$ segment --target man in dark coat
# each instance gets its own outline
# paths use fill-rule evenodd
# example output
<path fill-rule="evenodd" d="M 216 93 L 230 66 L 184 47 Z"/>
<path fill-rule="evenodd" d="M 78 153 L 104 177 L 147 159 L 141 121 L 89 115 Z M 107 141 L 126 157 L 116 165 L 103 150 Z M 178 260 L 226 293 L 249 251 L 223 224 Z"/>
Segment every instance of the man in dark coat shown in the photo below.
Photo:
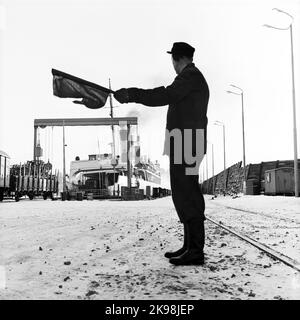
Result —
<path fill-rule="evenodd" d="M 169 155 L 170 179 L 173 202 L 180 220 L 184 226 L 184 240 L 183 247 L 174 252 L 166 252 L 165 257 L 170 258 L 170 263 L 177 265 L 188 265 L 192 264 L 199 265 L 204 263 L 204 255 L 203 251 L 205 239 L 204 223 L 205 217 L 204 213 L 205 203 L 199 184 L 199 166 L 206 152 L 207 108 L 209 97 L 209 88 L 203 75 L 194 65 L 193 60 L 194 48 L 185 42 L 178 42 L 173 44 L 172 50 L 167 52 L 172 55 L 172 60 L 177 76 L 172 84 L 166 87 L 162 86 L 152 89 L 124 88 L 115 92 L 114 97 L 121 103 L 136 102 L 150 107 L 169 105 L 167 117 L 164 154 Z M 196 164 L 190 160 L 195 160 Z"/>

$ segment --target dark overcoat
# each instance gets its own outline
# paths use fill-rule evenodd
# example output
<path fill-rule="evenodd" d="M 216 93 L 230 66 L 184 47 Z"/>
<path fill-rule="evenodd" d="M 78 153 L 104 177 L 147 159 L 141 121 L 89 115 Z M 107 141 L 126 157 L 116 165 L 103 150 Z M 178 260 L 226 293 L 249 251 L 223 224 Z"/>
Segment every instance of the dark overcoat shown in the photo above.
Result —
<path fill-rule="evenodd" d="M 128 88 L 129 102 L 134 102 L 153 107 L 158 106 L 169 105 L 167 116 L 166 128 L 170 131 L 173 129 L 204 129 L 204 153 L 206 153 L 207 109 L 209 98 L 209 89 L 206 80 L 198 68 L 197 69 L 193 63 L 189 63 L 175 79 L 172 84 L 166 87 L 163 86 L 152 89 Z M 169 155 L 170 161 L 170 178 L 173 201 L 180 220 L 184 223 L 194 219 L 198 219 L 205 220 L 205 203 L 198 181 L 199 175 L 186 175 L 186 169 L 188 165 L 184 163 L 178 164 L 174 162 L 174 147 L 171 146 Z M 193 154 L 195 150 L 196 140 L 193 138 Z"/>
<path fill-rule="evenodd" d="M 176 128 L 181 129 L 204 129 L 205 137 L 204 153 L 206 153 L 207 109 L 209 96 L 209 89 L 206 81 L 199 69 L 193 63 L 187 65 L 175 79 L 172 84 L 166 87 L 163 86 L 152 89 L 128 88 L 129 98 L 129 102 L 133 102 L 153 107 L 158 106 L 169 105 L 167 114 L 166 129 L 171 130 Z"/>

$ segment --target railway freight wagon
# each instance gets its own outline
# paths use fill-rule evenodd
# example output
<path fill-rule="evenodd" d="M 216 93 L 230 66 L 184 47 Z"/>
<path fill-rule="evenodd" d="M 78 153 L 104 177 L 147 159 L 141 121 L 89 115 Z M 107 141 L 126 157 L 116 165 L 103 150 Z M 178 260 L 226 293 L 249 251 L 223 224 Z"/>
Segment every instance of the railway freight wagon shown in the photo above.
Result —
<path fill-rule="evenodd" d="M 294 191 L 295 186 L 294 181 L 294 168 L 288 167 L 282 167 L 284 168 L 279 168 L 271 170 L 267 170 L 265 173 L 265 179 L 264 183 L 265 187 L 265 195 L 295 195 L 295 189 Z M 300 170 L 298 170 L 298 180 L 300 177 Z"/>
<path fill-rule="evenodd" d="M 10 158 L 8 154 L 3 151 L 0 150 L 0 201 L 2 201 L 4 196 L 9 194 L 10 186 Z"/>
<path fill-rule="evenodd" d="M 56 173 L 52 175 L 52 165 L 49 163 L 45 163 L 41 161 L 28 161 L 27 163 L 18 165 L 12 165 L 10 172 L 10 177 L 9 196 L 14 197 L 17 202 L 20 198 L 24 196 L 28 196 L 31 201 L 34 197 L 41 196 L 46 200 L 49 196 L 52 200 L 54 195 L 58 193 L 58 177 Z"/>

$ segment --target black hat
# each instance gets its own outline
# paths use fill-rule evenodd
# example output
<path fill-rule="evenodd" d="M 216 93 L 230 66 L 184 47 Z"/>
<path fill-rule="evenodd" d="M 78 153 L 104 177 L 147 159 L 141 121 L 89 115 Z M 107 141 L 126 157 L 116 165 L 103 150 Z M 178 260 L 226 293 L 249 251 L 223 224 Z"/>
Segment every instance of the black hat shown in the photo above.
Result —
<path fill-rule="evenodd" d="M 167 51 L 167 53 L 172 54 L 178 54 L 189 57 L 193 57 L 193 56 L 195 49 L 196 48 L 194 48 L 188 44 L 184 42 L 175 42 L 172 47 L 171 51 Z"/>

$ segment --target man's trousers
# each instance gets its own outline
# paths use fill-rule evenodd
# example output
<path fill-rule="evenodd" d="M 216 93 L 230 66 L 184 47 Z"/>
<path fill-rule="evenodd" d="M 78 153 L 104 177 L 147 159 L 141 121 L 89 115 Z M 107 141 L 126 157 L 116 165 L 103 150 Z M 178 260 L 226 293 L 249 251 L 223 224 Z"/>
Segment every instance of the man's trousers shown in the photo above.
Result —
<path fill-rule="evenodd" d="M 172 195 L 173 202 L 179 218 L 182 223 L 186 223 L 195 218 L 205 220 L 205 216 L 204 214 L 205 208 L 205 204 L 203 195 L 198 181 L 200 175 L 185 175 L 185 165 L 173 164 L 170 163 L 170 179 Z"/>
<path fill-rule="evenodd" d="M 174 163 L 174 152 L 178 146 L 173 140 L 173 143 L 170 143 L 169 164 L 170 180 L 172 195 L 173 202 L 180 220 L 183 224 L 193 219 L 201 219 L 203 222 L 205 219 L 204 210 L 205 212 L 205 204 L 203 195 L 198 181 L 199 179 L 199 166 L 197 170 L 196 169 L 197 174 L 187 174 L 187 168 L 195 167 L 195 164 L 187 164 L 184 160 L 184 155 L 182 155 L 183 163 Z M 196 143 L 204 143 L 204 141 L 196 141 L 194 132 L 193 135 L 193 139 L 192 148 L 193 154 L 196 154 L 195 147 Z M 200 158 L 201 162 L 204 156 L 204 151 L 203 153 L 198 155 Z M 184 142 L 183 144 L 182 152 L 184 153 Z M 200 163 L 197 164 L 200 166 Z"/>

